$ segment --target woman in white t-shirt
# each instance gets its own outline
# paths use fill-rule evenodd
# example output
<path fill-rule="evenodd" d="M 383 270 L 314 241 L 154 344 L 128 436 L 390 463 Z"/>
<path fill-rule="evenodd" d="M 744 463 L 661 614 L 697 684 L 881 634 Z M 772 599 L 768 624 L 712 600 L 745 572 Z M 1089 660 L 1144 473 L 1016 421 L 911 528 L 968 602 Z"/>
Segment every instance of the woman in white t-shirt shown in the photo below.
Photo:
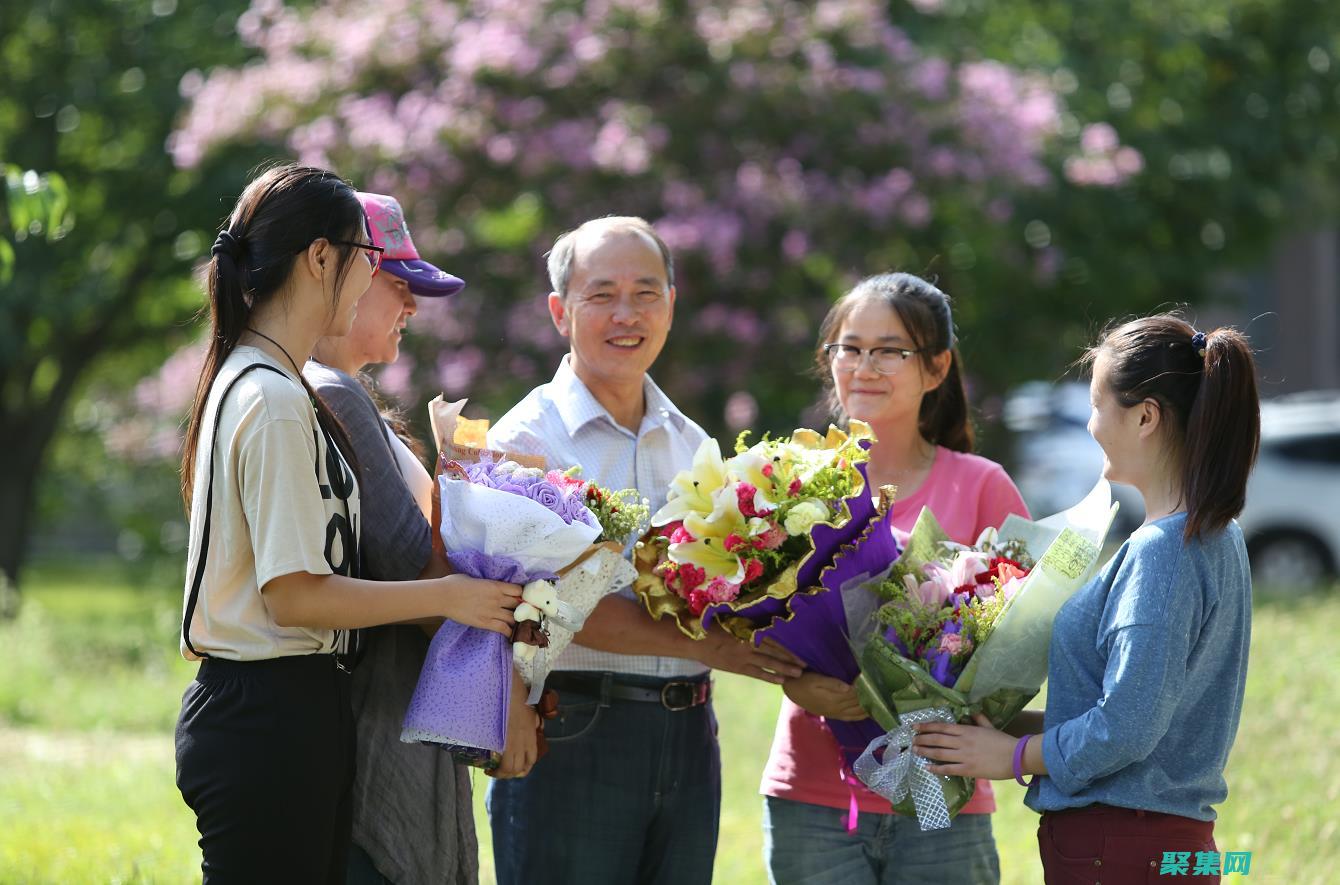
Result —
<path fill-rule="evenodd" d="M 462 576 L 393 582 L 360 579 L 358 466 L 341 425 L 314 396 L 299 372 L 319 337 L 346 333 L 379 262 L 380 249 L 366 241 L 365 216 L 352 187 L 328 171 L 287 165 L 266 172 L 248 186 L 213 247 L 207 282 L 211 314 L 210 346 L 187 433 L 182 479 L 191 524 L 181 643 L 184 657 L 202 661 L 196 679 L 185 692 L 176 734 L 177 785 L 197 818 L 205 882 L 343 882 L 349 850 L 354 741 L 347 669 L 360 627 L 444 617 L 509 635 L 520 587 Z"/>

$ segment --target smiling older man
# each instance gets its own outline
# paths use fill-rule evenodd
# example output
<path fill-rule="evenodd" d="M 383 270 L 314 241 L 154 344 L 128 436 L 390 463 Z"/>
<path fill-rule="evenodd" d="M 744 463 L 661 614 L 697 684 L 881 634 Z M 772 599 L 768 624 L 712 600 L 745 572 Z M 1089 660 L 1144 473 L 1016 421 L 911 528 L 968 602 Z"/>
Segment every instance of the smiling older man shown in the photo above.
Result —
<path fill-rule="evenodd" d="M 756 649 L 718 630 L 700 643 L 687 639 L 670 620 L 652 621 L 626 589 L 600 603 L 573 644 L 558 657 L 547 685 L 560 693 L 559 716 L 544 725 L 550 752 L 522 779 L 494 781 L 488 797 L 499 885 L 530 883 L 710 883 L 716 846 L 721 784 L 709 668 L 722 669 L 777 683 L 802 672 L 794 659 L 777 647 Z M 648 223 L 639 218 L 613 217 L 593 220 L 559 238 L 549 256 L 549 308 L 555 327 L 571 344 L 552 381 L 535 389 L 489 432 L 491 448 L 544 455 L 553 466 L 582 465 L 584 477 L 611 488 L 636 487 L 658 510 L 675 473 L 688 467 L 705 432 L 682 413 L 648 375 L 670 332 L 676 299 L 671 253 Z"/>

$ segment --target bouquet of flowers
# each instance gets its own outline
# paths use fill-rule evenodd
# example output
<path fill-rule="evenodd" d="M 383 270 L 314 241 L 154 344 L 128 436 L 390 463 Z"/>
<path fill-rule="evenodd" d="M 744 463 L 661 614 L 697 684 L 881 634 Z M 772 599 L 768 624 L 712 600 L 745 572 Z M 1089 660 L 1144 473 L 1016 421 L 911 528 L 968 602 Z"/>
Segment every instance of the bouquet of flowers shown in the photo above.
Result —
<path fill-rule="evenodd" d="M 851 768 L 868 787 L 891 801 L 896 812 L 916 815 L 923 830 L 945 827 L 973 794 L 972 779 L 929 774 L 925 760 L 909 753 L 915 723 L 929 721 L 961 722 L 981 711 L 999 728 L 1013 719 L 1036 694 L 1045 680 L 1052 622 L 1058 609 L 1093 573 L 1115 510 L 1106 481 L 1101 481 L 1084 500 L 1066 512 L 1035 523 L 1011 515 L 998 529 L 987 529 L 971 548 L 949 541 L 928 509 L 921 513 L 899 558 L 874 575 L 858 550 L 835 568 L 832 583 L 840 588 L 852 648 L 861 672 L 855 684 L 863 705 L 880 729 Z"/>
<path fill-rule="evenodd" d="M 851 435 L 831 426 L 825 437 L 804 428 L 785 440 L 764 439 L 749 447 L 746 432 L 737 439 L 735 456 L 724 460 L 716 440 L 705 440 L 698 448 L 691 468 L 677 475 L 670 486 L 667 502 L 651 519 L 652 528 L 637 546 L 634 556 L 639 575 L 633 587 L 653 617 L 672 616 L 685 634 L 700 639 L 713 619 L 740 638 L 750 638 L 755 630 L 790 614 L 789 603 L 796 594 L 814 591 L 818 575 L 840 545 L 850 540 L 873 514 L 861 465 L 866 461 L 871 435 L 868 427 L 853 420 Z"/>
<path fill-rule="evenodd" d="M 649 511 L 648 504 L 631 489 L 612 491 L 579 478 L 580 468 L 574 467 L 565 472 L 549 471 L 545 476 L 546 481 L 565 492 L 573 500 L 580 500 L 601 529 L 593 545 L 560 572 L 556 585 L 542 580 L 538 586 L 528 585 L 522 603 L 514 613 L 518 622 L 513 645 L 514 666 L 530 689 L 529 704 L 538 702 L 550 665 L 571 641 L 601 598 L 622 587 L 629 585 L 636 576 L 636 571 L 623 555 L 624 547 L 643 530 Z"/>
<path fill-rule="evenodd" d="M 988 529 L 972 548 L 946 541 L 940 542 L 941 556 L 916 565 L 911 556 L 899 561 L 885 580 L 876 585 L 876 593 L 886 601 L 877 612 L 878 623 L 888 626 L 882 637 L 904 658 L 916 663 L 941 685 L 953 687 L 975 649 L 981 646 L 990 636 L 1009 601 L 1013 599 L 1035 562 L 1019 540 L 999 543 L 995 529 Z M 929 510 L 925 510 L 922 538 L 935 536 L 938 528 Z"/>
<path fill-rule="evenodd" d="M 476 577 L 525 585 L 514 639 L 528 648 L 549 644 L 551 634 L 562 631 L 567 642 L 601 596 L 631 582 L 634 570 L 622 557 L 622 543 L 600 544 L 602 537 L 618 542 L 638 531 L 647 509 L 631 492 L 610 492 L 566 474 L 542 470 L 542 459 L 503 455 L 451 442 L 452 426 L 462 404 L 447 406 L 435 402 L 432 413 L 441 448 L 434 505 L 435 540 L 454 570 Z M 545 656 L 516 651 L 507 637 L 447 620 L 435 634 L 403 724 L 402 741 L 440 744 L 466 763 L 492 769 L 505 745 L 514 658 L 531 688 L 530 703 L 538 701 L 547 669 Z"/>

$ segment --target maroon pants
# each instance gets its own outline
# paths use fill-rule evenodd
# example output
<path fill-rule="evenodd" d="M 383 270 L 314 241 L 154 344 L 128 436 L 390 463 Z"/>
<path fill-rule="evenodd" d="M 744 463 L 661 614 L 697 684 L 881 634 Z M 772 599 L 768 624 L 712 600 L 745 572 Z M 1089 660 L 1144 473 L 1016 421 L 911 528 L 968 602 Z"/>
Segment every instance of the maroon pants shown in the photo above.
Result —
<path fill-rule="evenodd" d="M 1220 875 L 1192 874 L 1197 868 L 1197 852 L 1217 852 L 1212 821 L 1201 821 L 1175 815 L 1098 805 L 1043 814 L 1037 832 L 1046 885 L 1130 885 L 1176 881 L 1219 883 Z M 1162 874 L 1165 853 L 1177 853 L 1168 860 L 1185 860 L 1186 864 L 1178 875 Z"/>

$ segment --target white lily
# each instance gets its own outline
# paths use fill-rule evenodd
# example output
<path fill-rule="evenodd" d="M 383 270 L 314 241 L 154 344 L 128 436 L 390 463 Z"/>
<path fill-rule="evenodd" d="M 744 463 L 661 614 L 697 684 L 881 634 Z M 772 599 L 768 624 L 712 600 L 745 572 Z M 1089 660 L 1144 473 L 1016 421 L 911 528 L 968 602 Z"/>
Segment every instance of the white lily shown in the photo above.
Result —
<path fill-rule="evenodd" d="M 671 544 L 668 551 L 671 559 L 677 562 L 688 562 L 704 569 L 709 579 L 720 576 L 739 581 L 744 575 L 744 566 L 739 557 L 725 549 L 725 539 L 733 533 L 745 538 L 748 532 L 747 523 L 739 510 L 733 487 L 725 486 L 714 496 L 712 512 L 706 515 L 692 513 L 684 518 L 684 527 L 695 539 L 690 542 Z"/>
<path fill-rule="evenodd" d="M 661 526 L 684 519 L 691 514 L 710 514 L 714 508 L 713 495 L 726 484 L 726 473 L 719 446 L 715 439 L 708 438 L 701 443 L 694 457 L 692 467 L 688 470 L 679 472 L 671 482 L 667 502 L 651 519 L 651 526 Z"/>

